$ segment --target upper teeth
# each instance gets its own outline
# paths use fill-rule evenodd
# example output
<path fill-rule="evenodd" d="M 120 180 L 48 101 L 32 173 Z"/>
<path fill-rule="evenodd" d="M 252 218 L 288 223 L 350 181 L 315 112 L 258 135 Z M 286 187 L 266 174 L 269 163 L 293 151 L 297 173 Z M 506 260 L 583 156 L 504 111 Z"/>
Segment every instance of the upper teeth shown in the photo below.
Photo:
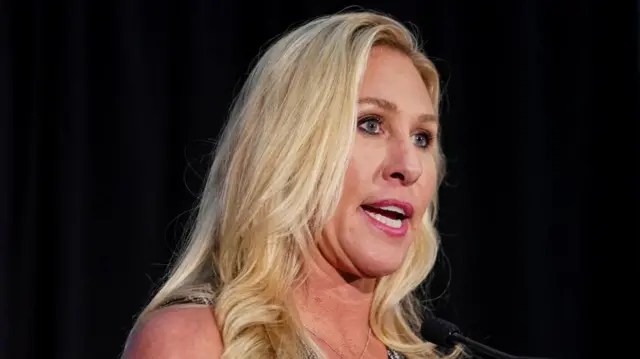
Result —
<path fill-rule="evenodd" d="M 385 206 L 381 207 L 378 207 L 383 210 L 390 211 L 398 213 L 402 215 L 405 215 L 405 211 L 401 208 L 396 206 Z"/>

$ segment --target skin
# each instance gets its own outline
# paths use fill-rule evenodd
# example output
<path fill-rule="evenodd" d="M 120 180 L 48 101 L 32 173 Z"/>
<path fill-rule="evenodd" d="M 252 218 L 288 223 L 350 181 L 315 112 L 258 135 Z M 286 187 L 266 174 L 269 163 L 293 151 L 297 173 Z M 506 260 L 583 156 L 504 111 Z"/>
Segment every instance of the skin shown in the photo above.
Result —
<path fill-rule="evenodd" d="M 296 294 L 303 322 L 310 331 L 317 334 L 317 342 L 330 358 L 339 358 L 336 351 L 347 357 L 359 357 L 365 346 L 368 334 L 368 320 L 375 284 L 378 278 L 392 273 L 400 267 L 409 249 L 413 235 L 418 230 L 422 218 L 435 193 L 437 181 L 435 141 L 438 129 L 434 108 L 427 89 L 417 69 L 406 55 L 387 47 L 376 47 L 372 50 L 359 92 L 357 135 L 344 182 L 343 193 L 334 216 L 325 228 L 312 264 L 309 268 L 309 281 Z M 372 225 L 361 209 L 361 204 L 388 198 L 409 202 L 415 210 L 409 221 L 409 232 L 403 238 L 392 237 Z M 371 338 L 364 357 L 386 358 L 386 347 L 375 338 Z M 394 104 L 392 109 L 384 103 Z M 378 99 L 383 101 L 371 101 L 365 99 Z"/>
<path fill-rule="evenodd" d="M 418 71 L 404 54 L 386 47 L 376 47 L 372 50 L 359 94 L 359 99 L 376 98 L 395 104 L 395 110 L 386 109 L 371 101 L 359 103 L 359 126 L 344 184 L 344 191 L 335 214 L 324 230 L 312 263 L 309 263 L 309 277 L 305 285 L 294 291 L 294 299 L 299 309 L 302 322 L 310 331 L 317 334 L 317 342 L 328 358 L 341 358 L 335 351 L 340 352 L 344 358 L 373 358 L 386 358 L 386 347 L 372 336 L 363 353 L 368 334 L 368 320 L 373 292 L 377 278 L 390 274 L 399 268 L 410 246 L 412 235 L 417 229 L 434 193 L 436 184 L 435 144 L 422 134 L 429 133 L 435 138 L 438 129 L 437 121 L 423 121 L 425 117 L 433 120 L 434 109 L 427 90 Z M 122 355 L 122 359 L 220 358 L 223 346 L 218 327 L 211 307 L 195 305 L 177 305 L 158 310 L 145 319 L 131 335 Z M 409 220 L 409 231 L 403 238 L 391 237 L 372 226 L 360 209 L 361 204 L 383 198 L 395 198 L 412 204 L 415 213 Z M 375 118 L 383 120 L 378 126 Z"/>

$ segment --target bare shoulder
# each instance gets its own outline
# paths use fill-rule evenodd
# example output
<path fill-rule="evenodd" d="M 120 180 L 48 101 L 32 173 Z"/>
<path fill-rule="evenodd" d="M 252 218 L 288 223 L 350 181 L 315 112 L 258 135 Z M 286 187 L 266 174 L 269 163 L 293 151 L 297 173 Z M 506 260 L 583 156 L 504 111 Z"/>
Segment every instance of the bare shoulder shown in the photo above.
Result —
<path fill-rule="evenodd" d="M 122 359 L 159 359 L 190 358 L 194 359 L 205 358 L 219 358 L 222 352 L 222 343 L 212 308 L 204 305 L 177 305 L 161 309 L 151 314 L 140 323 L 131 335 L 126 345 Z"/>

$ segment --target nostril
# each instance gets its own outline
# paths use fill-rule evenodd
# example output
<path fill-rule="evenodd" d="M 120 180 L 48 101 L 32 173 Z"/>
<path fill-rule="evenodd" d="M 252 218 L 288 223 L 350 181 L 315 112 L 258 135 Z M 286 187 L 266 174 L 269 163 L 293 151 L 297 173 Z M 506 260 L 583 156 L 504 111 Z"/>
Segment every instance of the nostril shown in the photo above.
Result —
<path fill-rule="evenodd" d="M 393 172 L 390 177 L 393 178 L 399 179 L 399 180 L 403 181 L 405 180 L 405 176 L 401 173 L 399 172 Z"/>

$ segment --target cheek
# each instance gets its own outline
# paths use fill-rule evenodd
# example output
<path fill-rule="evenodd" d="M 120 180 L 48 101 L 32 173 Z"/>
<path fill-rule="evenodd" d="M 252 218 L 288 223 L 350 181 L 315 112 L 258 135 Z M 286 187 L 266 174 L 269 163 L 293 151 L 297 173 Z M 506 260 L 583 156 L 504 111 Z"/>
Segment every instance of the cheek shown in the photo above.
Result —
<path fill-rule="evenodd" d="M 356 168 L 351 166 L 346 171 L 342 189 L 341 197 L 340 197 L 336 214 L 341 218 L 350 218 L 356 211 L 363 202 L 364 194 L 362 173 Z"/>
<path fill-rule="evenodd" d="M 347 178 L 357 181 L 353 184 L 356 185 L 361 181 L 366 181 L 372 183 L 378 170 L 386 155 L 384 145 L 381 141 L 369 138 L 365 138 L 363 134 L 357 134 L 355 140 L 349 159 L 349 164 L 346 173 Z"/>
<path fill-rule="evenodd" d="M 360 181 L 361 174 L 357 167 L 353 165 L 353 160 L 352 160 L 345 174 L 343 185 L 343 189 L 342 194 L 343 198 L 353 194 L 353 190 L 357 189 Z"/>
<path fill-rule="evenodd" d="M 426 173 L 422 176 L 424 182 L 421 186 L 424 188 L 424 192 L 427 193 L 428 198 L 427 202 L 430 202 L 436 192 L 437 188 L 437 177 L 436 166 L 432 165 Z"/>
<path fill-rule="evenodd" d="M 338 206 L 334 225 L 338 227 L 337 230 L 347 237 L 358 236 L 358 227 L 360 212 L 359 214 L 360 207 L 372 185 L 372 171 L 370 162 L 364 161 L 356 156 L 352 156 L 345 174 L 341 196 Z"/>
<path fill-rule="evenodd" d="M 415 198 L 419 200 L 419 207 L 422 215 L 413 217 L 417 219 L 416 223 L 420 221 L 422 217 L 427 210 L 435 195 L 437 190 L 437 168 L 435 162 L 432 160 L 428 160 L 424 169 L 424 171 L 419 180 L 416 187 Z"/>
<path fill-rule="evenodd" d="M 361 156 L 357 153 L 361 151 L 355 151 L 350 158 L 349 164 L 345 173 L 343 185 L 343 196 L 348 197 L 356 195 L 364 195 L 367 188 L 373 184 L 373 179 L 375 172 L 375 165 L 374 161 L 371 161 L 371 157 Z"/>

